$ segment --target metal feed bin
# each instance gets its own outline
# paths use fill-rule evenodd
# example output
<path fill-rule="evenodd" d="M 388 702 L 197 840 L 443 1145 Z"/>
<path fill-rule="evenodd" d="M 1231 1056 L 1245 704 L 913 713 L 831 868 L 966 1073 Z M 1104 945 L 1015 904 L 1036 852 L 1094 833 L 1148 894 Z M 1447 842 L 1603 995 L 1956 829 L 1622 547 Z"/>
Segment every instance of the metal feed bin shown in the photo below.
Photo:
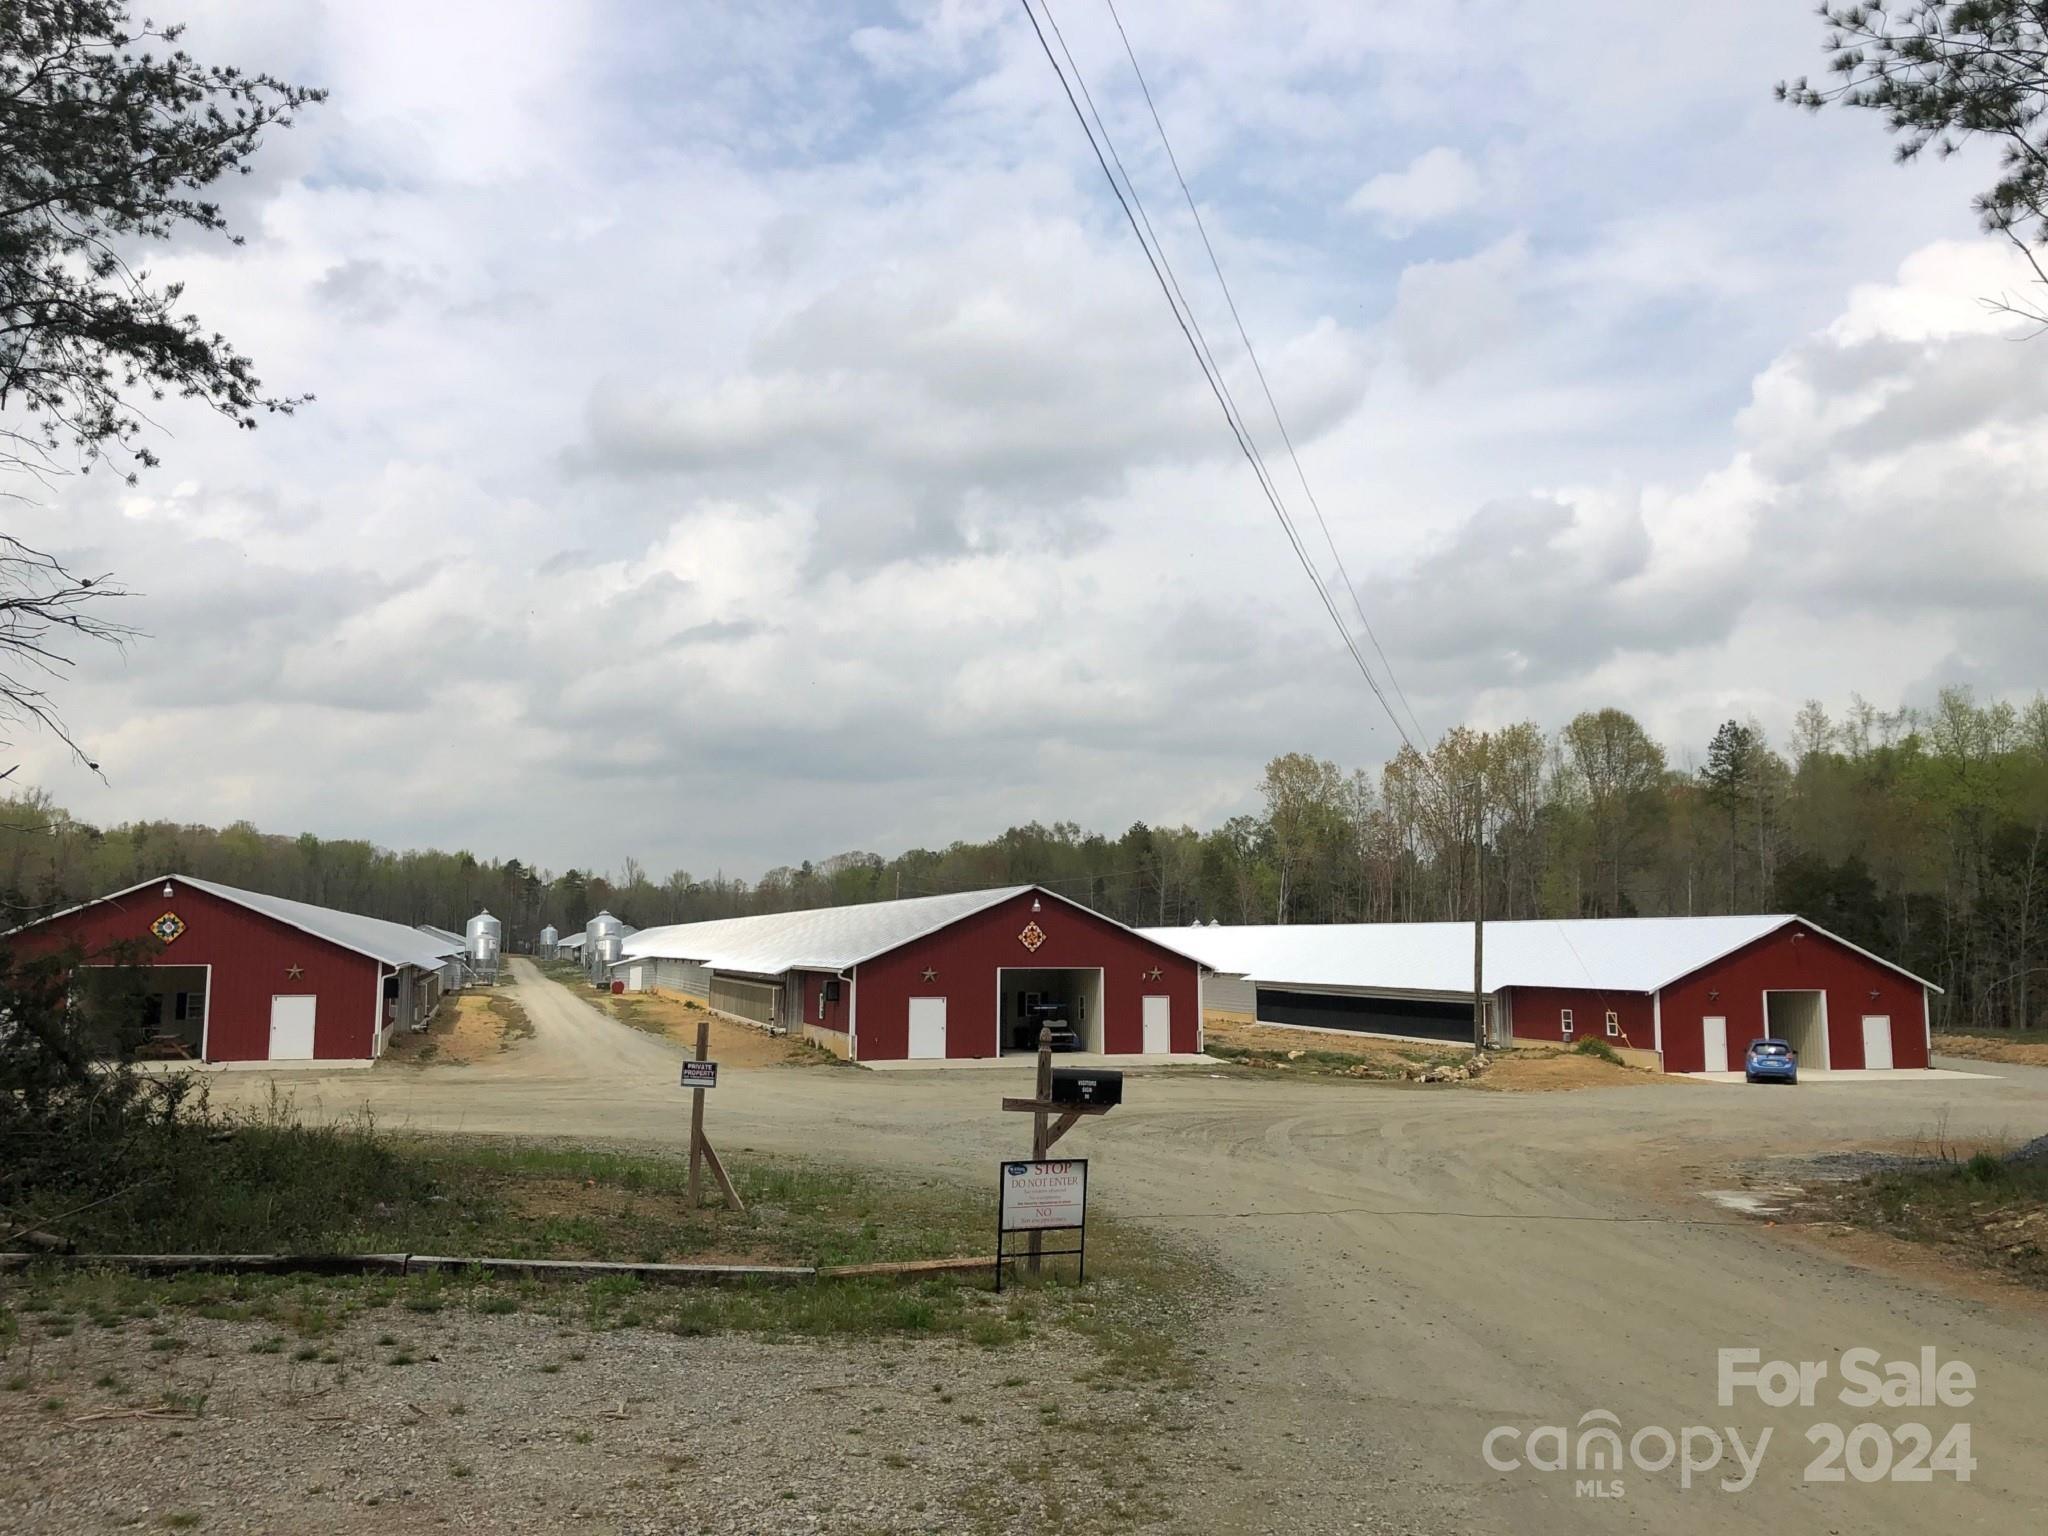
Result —
<path fill-rule="evenodd" d="M 621 921 L 606 910 L 601 911 L 586 924 L 583 954 L 586 971 L 594 981 L 606 980 L 606 967 L 618 958 L 623 941 Z"/>
<path fill-rule="evenodd" d="M 469 919 L 465 929 L 465 943 L 472 971 L 481 979 L 491 981 L 496 979 L 502 942 L 502 923 L 486 909 Z"/>

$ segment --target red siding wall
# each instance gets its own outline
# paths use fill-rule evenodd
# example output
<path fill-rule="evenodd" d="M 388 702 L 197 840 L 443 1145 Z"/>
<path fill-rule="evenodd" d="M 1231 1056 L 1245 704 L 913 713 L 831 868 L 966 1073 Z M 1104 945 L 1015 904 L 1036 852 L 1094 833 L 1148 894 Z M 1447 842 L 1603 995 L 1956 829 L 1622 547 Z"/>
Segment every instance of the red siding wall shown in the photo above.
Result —
<path fill-rule="evenodd" d="M 1703 1071 L 1704 1059 L 1701 1019 L 1715 1014 L 1726 1018 L 1729 1061 L 1736 1068 L 1749 1041 L 1765 1036 L 1764 989 L 1819 989 L 1825 992 L 1829 1068 L 1848 1069 L 1864 1067 L 1861 1020 L 1865 1014 L 1890 1016 L 1894 1067 L 1915 1068 L 1928 1066 L 1922 985 L 1797 922 L 1663 989 L 1662 1014 L 1666 1071 Z"/>
<path fill-rule="evenodd" d="M 1104 1042 L 1107 1053 L 1136 1053 L 1142 1049 L 1142 996 L 1163 994 L 1171 999 L 1171 1048 L 1186 1054 L 1199 1049 L 1197 963 L 1156 945 L 1107 920 L 1051 897 L 1040 897 L 1041 911 L 1031 912 L 1033 894 L 1027 893 L 857 967 L 856 1039 L 859 1060 L 902 1059 L 907 1053 L 908 1001 L 911 996 L 947 998 L 947 1057 L 983 1057 L 999 1054 L 997 968 L 1101 968 L 1104 973 Z M 1034 921 L 1046 937 L 1034 953 L 1017 936 Z M 927 967 L 938 974 L 933 982 L 922 979 Z M 1156 981 L 1146 974 L 1156 968 L 1162 973 Z"/>
<path fill-rule="evenodd" d="M 1549 988 L 1517 987 L 1507 989 L 1515 1039 L 1562 1041 L 1560 1010 L 1570 1009 L 1573 1016 L 1573 1043 L 1589 1038 L 1641 1049 L 1656 1049 L 1654 1003 L 1650 993 Z M 1617 1013 L 1621 1036 L 1613 1039 L 1606 1034 L 1605 1017 L 1610 1010 Z"/>
<path fill-rule="evenodd" d="M 268 1057 L 271 997 L 275 994 L 315 994 L 315 1054 L 322 1059 L 361 1059 L 376 1055 L 375 1029 L 383 1014 L 377 962 L 207 893 L 173 882 L 174 896 L 165 898 L 159 885 L 48 920 L 8 941 L 23 953 L 46 953 L 75 943 L 92 955 L 122 941 L 139 940 L 165 965 L 211 965 L 206 1022 L 207 1060 L 262 1060 Z M 149 933 L 149 926 L 166 911 L 175 912 L 187 926 L 174 942 L 164 946 Z M 286 974 L 294 964 L 303 971 L 297 979 Z"/>
<path fill-rule="evenodd" d="M 821 1014 L 821 999 L 828 983 L 836 978 L 833 972 L 797 972 L 802 1008 L 802 1022 L 841 1033 L 846 1033 L 851 989 L 850 983 L 841 983 L 839 1002 L 823 1001 Z"/>

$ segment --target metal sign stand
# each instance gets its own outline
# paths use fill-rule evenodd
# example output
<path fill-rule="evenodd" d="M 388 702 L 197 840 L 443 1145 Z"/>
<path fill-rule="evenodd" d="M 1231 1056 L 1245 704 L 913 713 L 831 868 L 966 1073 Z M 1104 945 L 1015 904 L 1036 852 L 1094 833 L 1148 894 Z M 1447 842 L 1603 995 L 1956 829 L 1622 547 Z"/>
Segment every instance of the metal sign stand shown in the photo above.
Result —
<path fill-rule="evenodd" d="M 1039 1033 L 1035 1097 L 1030 1099 L 1004 1098 L 1001 1102 L 1002 1111 L 1033 1114 L 1032 1161 L 1045 1161 L 1053 1145 L 1083 1117 L 1106 1114 L 1110 1105 L 1056 1105 L 1052 1103 L 1051 1029 L 1043 1024 Z M 1032 1231 L 1029 1236 L 1027 1267 L 1033 1275 L 1040 1271 L 1043 1252 L 1041 1231 Z M 1000 1242 L 997 1275 L 1001 1274 Z"/>
<path fill-rule="evenodd" d="M 1034 1228 L 1029 1232 L 1030 1244 L 1029 1256 L 1034 1270 L 1044 1257 L 1077 1256 L 1077 1283 L 1085 1281 L 1085 1257 L 1086 1235 L 1085 1196 L 1087 1177 L 1087 1159 L 1074 1160 L 1082 1168 L 1083 1210 L 1082 1221 L 1078 1227 Z M 1003 1289 L 1005 1262 L 1014 1262 L 1017 1256 L 1005 1252 L 1006 1229 L 1002 1199 L 999 1194 L 995 1268 L 995 1290 L 999 1295 Z M 1043 1249 L 1041 1245 L 1043 1234 L 1047 1230 L 1079 1232 L 1078 1245 L 1071 1249 Z"/>
<path fill-rule="evenodd" d="M 704 1134 L 705 1087 L 692 1088 L 689 1167 L 687 1180 L 686 1201 L 691 1209 L 698 1207 L 700 1196 L 700 1165 L 707 1161 L 729 1207 L 744 1214 L 745 1207 L 716 1152 Z M 699 1019 L 694 1060 L 700 1064 L 708 1060 L 709 1020 Z"/>

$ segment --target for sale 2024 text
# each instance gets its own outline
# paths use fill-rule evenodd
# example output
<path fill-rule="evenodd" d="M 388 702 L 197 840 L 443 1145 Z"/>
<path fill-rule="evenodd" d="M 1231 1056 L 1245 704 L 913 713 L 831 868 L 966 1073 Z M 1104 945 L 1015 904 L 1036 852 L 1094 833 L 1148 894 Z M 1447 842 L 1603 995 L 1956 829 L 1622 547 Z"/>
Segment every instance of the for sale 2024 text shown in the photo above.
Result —
<path fill-rule="evenodd" d="M 1935 1347 L 1922 1347 L 1917 1359 L 1884 1360 L 1877 1349 L 1847 1349 L 1836 1361 L 1765 1361 L 1755 1348 L 1717 1350 L 1718 1405 L 1727 1410 L 1753 1403 L 1769 1409 L 1819 1408 L 1825 1388 L 1840 1408 L 1863 1413 L 1935 1410 L 1903 1422 L 1815 1422 L 1804 1431 L 1812 1452 L 1803 1472 L 1805 1482 L 1931 1482 L 1943 1475 L 1967 1483 L 1975 1468 L 1969 1423 L 1953 1421 L 1933 1427 L 1924 1421 L 1972 1404 L 1977 1386 L 1975 1371 L 1963 1360 L 1941 1360 Z M 1628 1484 L 1614 1473 L 1675 1474 L 1680 1487 L 1715 1486 L 1725 1493 L 1742 1493 L 1755 1482 L 1775 1431 L 1762 1426 L 1751 1446 L 1735 1425 L 1642 1426 L 1629 1435 L 1615 1414 L 1596 1407 L 1580 1417 L 1577 1425 L 1498 1426 L 1484 1437 L 1481 1454 L 1492 1469 L 1573 1475 L 1577 1496 L 1623 1498 Z"/>

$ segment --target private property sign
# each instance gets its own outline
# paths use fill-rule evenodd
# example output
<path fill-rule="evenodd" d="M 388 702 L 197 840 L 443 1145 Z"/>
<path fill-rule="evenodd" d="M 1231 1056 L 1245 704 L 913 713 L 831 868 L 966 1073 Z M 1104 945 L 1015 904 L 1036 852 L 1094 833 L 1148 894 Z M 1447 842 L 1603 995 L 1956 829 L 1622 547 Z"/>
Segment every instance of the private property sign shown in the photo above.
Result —
<path fill-rule="evenodd" d="M 717 1085 L 717 1062 L 697 1060 L 682 1063 L 680 1085 L 685 1088 L 700 1089 L 715 1089 Z"/>
<path fill-rule="evenodd" d="M 1001 1165 L 1000 1230 L 1004 1232 L 1057 1230 L 1084 1228 L 1088 1160 L 1007 1161 Z"/>

